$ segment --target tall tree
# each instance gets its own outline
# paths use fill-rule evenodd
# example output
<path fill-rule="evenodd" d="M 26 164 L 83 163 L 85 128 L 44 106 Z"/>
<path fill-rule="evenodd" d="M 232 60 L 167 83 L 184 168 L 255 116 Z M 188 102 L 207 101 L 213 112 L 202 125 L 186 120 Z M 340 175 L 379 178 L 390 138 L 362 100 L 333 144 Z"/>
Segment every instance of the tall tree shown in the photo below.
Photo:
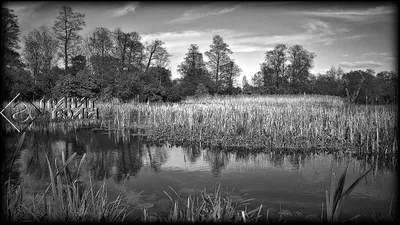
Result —
<path fill-rule="evenodd" d="M 286 57 L 287 47 L 285 44 L 277 44 L 274 49 L 270 51 L 267 51 L 265 56 L 265 60 L 268 67 L 272 69 L 275 75 L 275 80 L 276 88 L 279 88 L 280 82 L 281 84 L 285 77 L 286 63 L 287 55 Z"/>
<path fill-rule="evenodd" d="M 332 65 L 330 69 L 326 72 L 326 75 L 330 77 L 335 80 L 340 80 L 344 74 L 344 73 L 343 69 L 339 66 L 338 68 L 334 68 L 336 67 Z"/>
<path fill-rule="evenodd" d="M 302 91 L 306 91 L 306 83 L 308 79 L 309 73 L 310 75 L 310 70 L 313 66 L 313 61 L 315 57 L 315 53 L 310 52 L 305 49 L 300 45 L 293 45 L 288 50 L 288 58 L 289 64 L 287 67 L 289 82 L 292 88 L 295 92 Z"/>
<path fill-rule="evenodd" d="M 234 61 L 235 60 L 231 60 L 226 64 L 224 65 L 222 69 L 221 78 L 222 84 L 225 89 L 226 93 L 232 94 L 234 89 L 234 85 L 236 81 L 236 77 L 240 76 L 240 74 L 242 71 L 239 67 Z"/>
<path fill-rule="evenodd" d="M 113 46 L 113 42 L 111 36 L 111 32 L 107 28 L 101 27 L 96 27 L 93 31 L 88 34 L 85 39 L 84 44 L 86 52 L 85 52 L 89 59 L 92 56 L 98 56 L 102 58 L 104 58 L 107 56 L 111 55 L 112 50 Z"/>
<path fill-rule="evenodd" d="M 56 56 L 58 49 L 58 42 L 51 32 L 49 28 L 45 26 L 41 26 L 39 29 L 35 29 L 29 32 L 28 35 L 23 37 L 24 47 L 23 51 L 23 55 L 28 67 L 31 71 L 35 82 L 39 76 L 48 74 L 52 67 L 56 65 Z"/>
<path fill-rule="evenodd" d="M 275 78 L 274 70 L 271 65 L 270 65 L 265 62 L 264 62 L 260 64 L 260 71 L 255 74 L 253 78 L 253 84 L 257 87 L 261 88 L 263 90 L 262 93 L 273 93 L 275 89 L 274 76 Z"/>
<path fill-rule="evenodd" d="M 191 76 L 196 76 L 196 74 L 194 74 L 201 71 L 197 71 L 201 69 L 204 70 L 205 68 L 205 62 L 204 62 L 202 53 L 200 53 L 197 45 L 195 44 L 191 44 L 188 50 L 188 53 L 186 53 L 186 56 L 183 62 L 179 65 L 178 66 L 178 72 L 180 73 L 182 77 Z"/>
<path fill-rule="evenodd" d="M 19 36 L 20 32 L 18 20 L 17 16 L 14 14 L 13 10 L 6 8 L 2 8 L 1 17 L 2 22 L 1 31 L 1 38 L 3 54 L 1 72 L 3 74 L 1 83 L 2 87 L 2 95 L 7 99 L 13 98 L 17 93 L 21 93 L 24 97 L 31 97 L 31 93 L 32 81 L 31 76 L 24 69 L 25 66 L 21 60 L 20 53 L 19 55 L 18 49 L 20 49 L 19 42 Z"/>
<path fill-rule="evenodd" d="M 211 79 L 209 78 L 209 74 L 205 66 L 205 62 L 204 62 L 202 53 L 199 50 L 197 45 L 191 44 L 185 57 L 183 62 L 178 66 L 178 72 L 182 78 L 180 91 L 183 96 L 194 95 L 199 85 L 201 84 L 208 90 L 212 89 Z"/>
<path fill-rule="evenodd" d="M 119 70 L 121 74 L 125 67 L 125 61 L 127 53 L 128 44 L 129 38 L 129 34 L 124 32 L 119 28 L 116 28 L 114 31 L 115 43 L 116 41 L 115 50 L 115 57 L 119 59 L 120 61 L 119 66 Z"/>
<path fill-rule="evenodd" d="M 2 8 L 2 14 L 1 12 L 2 22 L 2 35 L 1 35 L 4 60 L 3 62 L 5 67 L 2 68 L 8 68 L 6 69 L 21 67 L 22 63 L 20 60 L 20 56 L 17 50 L 20 49 L 19 42 L 19 36 L 20 32 L 18 20 L 16 15 L 15 15 L 13 10 L 6 8 Z"/>
<path fill-rule="evenodd" d="M 93 77 L 96 78 L 98 84 L 101 91 L 101 97 L 105 97 L 106 93 L 110 94 L 112 88 L 110 87 L 111 83 L 110 81 L 114 80 L 114 76 L 117 71 L 118 65 L 117 59 L 113 57 L 114 45 L 113 39 L 112 32 L 106 28 L 102 27 L 97 27 L 86 36 L 84 43 L 85 52 L 88 59 L 88 63 L 91 68 L 93 72 Z"/>
<path fill-rule="evenodd" d="M 54 32 L 57 38 L 62 46 L 63 50 L 65 69 L 67 73 L 68 67 L 68 61 L 69 53 L 71 52 L 71 48 L 76 47 L 75 44 L 80 41 L 81 38 L 78 33 L 82 28 L 82 27 L 86 25 L 84 19 L 85 15 L 81 13 L 77 12 L 73 12 L 71 7 L 63 5 L 60 10 L 53 27 Z"/>
<path fill-rule="evenodd" d="M 381 103 L 386 103 L 384 104 L 397 102 L 398 92 L 398 74 L 393 71 L 387 72 L 389 71 L 383 71 L 377 74 L 377 79 L 378 79 L 380 83 L 379 88 L 380 86 L 380 93 Z"/>
<path fill-rule="evenodd" d="M 251 86 L 248 82 L 246 76 L 243 76 L 242 81 L 242 93 L 246 94 L 250 94 L 252 93 Z"/>
<path fill-rule="evenodd" d="M 129 39 L 127 43 L 127 56 L 128 60 L 127 61 L 128 69 L 128 73 L 132 71 L 133 69 L 137 70 L 142 69 L 143 65 L 142 66 L 143 56 L 144 46 L 141 42 L 141 36 L 136 32 L 133 32 L 129 33 Z"/>
<path fill-rule="evenodd" d="M 224 42 L 222 37 L 216 34 L 213 38 L 213 44 L 209 46 L 211 47 L 209 51 L 205 52 L 205 54 L 209 59 L 208 63 L 207 64 L 211 70 L 213 75 L 213 78 L 215 82 L 215 87 L 217 92 L 219 91 L 220 81 L 220 76 L 222 68 L 225 65 L 230 61 L 229 55 L 233 52 L 229 49 L 229 45 Z"/>
<path fill-rule="evenodd" d="M 150 66 L 156 66 L 165 67 L 167 66 L 169 62 L 169 58 L 171 55 L 167 52 L 166 48 L 162 46 L 165 43 L 160 40 L 157 39 L 146 45 L 145 50 L 145 59 L 147 63 L 146 64 L 146 70 L 148 70 Z"/>

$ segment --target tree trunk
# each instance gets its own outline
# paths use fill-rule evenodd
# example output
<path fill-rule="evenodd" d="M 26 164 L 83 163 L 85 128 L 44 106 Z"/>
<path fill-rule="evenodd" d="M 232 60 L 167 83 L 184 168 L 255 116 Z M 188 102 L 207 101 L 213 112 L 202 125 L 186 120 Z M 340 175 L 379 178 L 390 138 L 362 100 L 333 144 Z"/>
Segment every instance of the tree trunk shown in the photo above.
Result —
<path fill-rule="evenodd" d="M 64 47 L 65 61 L 65 71 L 67 74 L 68 70 L 67 72 L 68 68 L 68 50 L 67 45 L 68 47 L 68 42 L 66 39 Z"/>
<path fill-rule="evenodd" d="M 217 62 L 216 71 L 216 91 L 218 94 L 219 84 L 219 73 L 218 75 L 219 71 L 219 65 L 220 61 L 219 63 L 220 59 L 219 54 L 218 52 Z"/>

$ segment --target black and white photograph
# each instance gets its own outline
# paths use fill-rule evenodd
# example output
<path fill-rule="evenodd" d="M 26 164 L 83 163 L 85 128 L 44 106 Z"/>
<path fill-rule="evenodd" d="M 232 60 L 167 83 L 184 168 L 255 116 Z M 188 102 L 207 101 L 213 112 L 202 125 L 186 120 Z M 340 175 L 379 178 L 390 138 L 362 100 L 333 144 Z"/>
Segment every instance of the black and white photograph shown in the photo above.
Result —
<path fill-rule="evenodd" d="M 186 222 L 219 223 L 397 223 L 399 214 L 398 203 L 398 5 L 394 2 L 376 1 L 338 2 L 280 1 L 173 1 L 169 2 L 103 1 L 2 1 L 1 18 L 1 147 L 1 222 L 88 222 L 177 223 Z"/>

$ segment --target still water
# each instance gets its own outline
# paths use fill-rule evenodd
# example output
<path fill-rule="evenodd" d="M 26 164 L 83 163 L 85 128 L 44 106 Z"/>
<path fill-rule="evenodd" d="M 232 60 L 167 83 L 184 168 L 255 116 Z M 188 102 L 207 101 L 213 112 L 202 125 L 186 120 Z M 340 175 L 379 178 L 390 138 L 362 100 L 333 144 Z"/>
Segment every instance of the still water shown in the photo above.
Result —
<path fill-rule="evenodd" d="M 294 211 L 301 211 L 305 214 L 321 214 L 321 203 L 325 201 L 325 190 L 329 190 L 331 173 L 341 174 L 347 162 L 351 159 L 347 175 L 345 189 L 368 169 L 374 168 L 359 184 L 344 203 L 342 216 L 348 217 L 360 214 L 370 218 L 373 212 L 388 215 L 391 200 L 397 210 L 396 165 L 378 158 L 353 158 L 346 154 L 330 153 L 289 153 L 269 151 L 254 153 L 246 151 L 225 151 L 197 146 L 184 147 L 167 144 L 159 146 L 146 142 L 143 137 L 131 136 L 127 141 L 105 131 L 75 130 L 76 131 L 38 132 L 28 132 L 18 161 L 18 175 L 27 194 L 37 191 L 43 191 L 49 183 L 49 175 L 44 150 L 53 158 L 61 158 L 62 151 L 67 157 L 77 152 L 76 167 L 82 154 L 87 153 L 87 157 L 82 169 L 80 179 L 85 183 L 90 179 L 100 183 L 105 177 L 109 193 L 117 193 L 123 184 L 122 192 L 134 206 L 151 205 L 150 212 L 165 215 L 169 212 L 170 202 L 164 191 L 172 195 L 170 187 L 184 196 L 193 193 L 196 188 L 210 190 L 219 181 L 224 189 L 233 190 L 233 195 L 240 196 L 247 194 L 244 198 L 254 198 L 250 206 L 250 210 L 262 204 L 264 208 L 283 209 Z M 10 146 L 18 142 L 18 134 L 6 135 L 5 143 Z M 132 197 L 139 191 L 143 191 L 139 197 Z"/>

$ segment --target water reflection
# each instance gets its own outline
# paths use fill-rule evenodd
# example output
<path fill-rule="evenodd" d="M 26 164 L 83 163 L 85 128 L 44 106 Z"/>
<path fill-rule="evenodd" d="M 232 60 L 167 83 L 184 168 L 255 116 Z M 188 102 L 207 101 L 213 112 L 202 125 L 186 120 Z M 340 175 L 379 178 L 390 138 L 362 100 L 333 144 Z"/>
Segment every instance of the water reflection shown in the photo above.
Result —
<path fill-rule="evenodd" d="M 164 202 L 163 190 L 167 190 L 169 185 L 177 190 L 186 190 L 194 187 L 209 188 L 217 182 L 221 183 L 231 189 L 235 188 L 237 194 L 248 193 L 250 197 L 256 198 L 256 204 L 260 203 L 270 207 L 277 207 L 281 204 L 288 208 L 309 210 L 315 213 L 320 211 L 321 202 L 325 200 L 325 190 L 329 189 L 330 175 L 332 171 L 338 174 L 342 172 L 347 162 L 353 158 L 349 154 L 339 153 L 333 154 L 317 152 L 297 151 L 292 152 L 276 151 L 266 151 L 258 152 L 221 150 L 217 148 L 202 148 L 197 145 L 179 147 L 168 144 L 160 146 L 149 144 L 140 136 L 107 133 L 103 131 L 79 130 L 66 132 L 66 130 L 46 133 L 34 132 L 28 133 L 18 160 L 18 168 L 24 184 L 30 188 L 44 188 L 49 180 L 49 175 L 47 162 L 44 152 L 48 155 L 50 162 L 59 161 L 64 153 L 66 159 L 76 152 L 76 158 L 68 168 L 73 175 L 77 170 L 81 157 L 86 153 L 86 159 L 80 171 L 79 178 L 84 182 L 91 178 L 98 181 L 107 180 L 110 186 L 116 187 L 126 181 L 126 193 L 130 193 L 133 189 L 144 190 L 144 196 L 155 202 Z M 358 157 L 351 162 L 346 183 L 346 187 L 367 169 L 373 166 L 373 170 L 354 191 L 350 198 L 358 208 L 347 205 L 343 209 L 348 212 L 361 210 L 387 211 L 392 195 L 396 177 L 395 173 L 396 163 L 394 159 L 385 159 L 378 157 Z M 6 143 L 17 143 L 17 136 L 7 136 Z M 365 206 L 373 204 L 373 208 Z"/>

